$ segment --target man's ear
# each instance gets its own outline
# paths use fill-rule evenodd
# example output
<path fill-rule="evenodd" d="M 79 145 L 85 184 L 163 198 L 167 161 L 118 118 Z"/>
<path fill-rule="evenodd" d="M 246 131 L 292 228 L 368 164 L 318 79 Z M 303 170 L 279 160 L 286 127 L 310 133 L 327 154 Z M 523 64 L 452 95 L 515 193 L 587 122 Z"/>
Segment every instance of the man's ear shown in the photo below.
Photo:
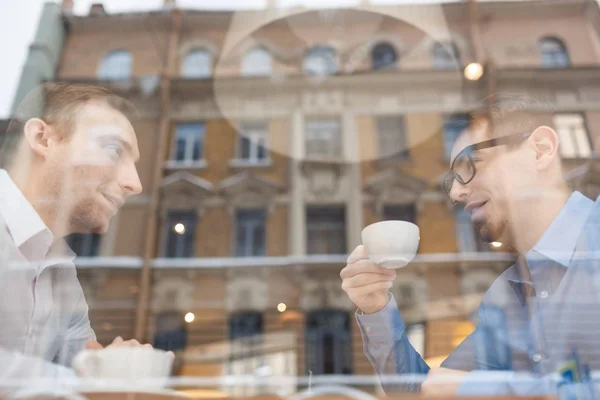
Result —
<path fill-rule="evenodd" d="M 38 156 L 45 158 L 48 153 L 50 142 L 51 131 L 49 125 L 39 118 L 32 118 L 25 123 L 24 130 L 24 138 L 31 151 Z"/>
<path fill-rule="evenodd" d="M 558 136 L 554 130 L 547 126 L 540 126 L 534 131 L 530 137 L 530 144 L 531 142 L 535 153 L 535 161 L 538 169 L 544 169 L 548 167 L 557 156 L 560 143 Z"/>

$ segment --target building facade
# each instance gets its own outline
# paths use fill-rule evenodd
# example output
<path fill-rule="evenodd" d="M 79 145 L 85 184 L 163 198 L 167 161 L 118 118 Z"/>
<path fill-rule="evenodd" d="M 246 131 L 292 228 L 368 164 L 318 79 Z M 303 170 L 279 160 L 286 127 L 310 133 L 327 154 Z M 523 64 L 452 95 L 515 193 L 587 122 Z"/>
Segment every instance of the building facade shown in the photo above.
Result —
<path fill-rule="evenodd" d="M 137 104 L 141 116 L 134 122 L 141 153 L 138 169 L 145 192 L 129 200 L 104 236 L 72 236 L 68 240 L 78 255 L 79 277 L 89 304 L 91 322 L 100 341 L 107 344 L 114 336 L 135 337 L 178 352 L 176 374 L 197 376 L 248 375 L 263 376 L 372 375 L 372 367 L 364 355 L 354 307 L 341 288 L 340 272 L 349 253 L 361 243 L 360 230 L 371 223 L 393 219 L 412 221 L 421 228 L 418 258 L 400 272 L 393 289 L 414 346 L 433 364 L 440 362 L 474 327 L 477 305 L 490 284 L 513 261 L 513 255 L 499 243 L 488 245 L 478 239 L 466 213 L 449 203 L 440 185 L 453 143 L 475 105 L 497 92 L 525 93 L 543 99 L 552 110 L 529 109 L 559 133 L 566 175 L 574 187 L 595 198 L 599 193 L 592 156 L 600 129 L 600 38 L 597 32 L 598 4 L 582 0 L 521 1 L 517 2 L 448 3 L 433 5 L 373 5 L 366 1 L 351 9 L 270 8 L 252 11 L 213 11 L 180 9 L 171 1 L 158 11 L 112 14 L 96 3 L 87 15 L 72 15 L 67 1 L 61 17 L 65 32 L 55 80 L 106 85 Z M 476 80 L 465 79 L 464 68 L 472 62 L 484 66 L 484 75 Z M 233 394 L 254 394 L 270 388 L 223 388 Z M 293 383 L 282 392 L 296 390 Z"/>

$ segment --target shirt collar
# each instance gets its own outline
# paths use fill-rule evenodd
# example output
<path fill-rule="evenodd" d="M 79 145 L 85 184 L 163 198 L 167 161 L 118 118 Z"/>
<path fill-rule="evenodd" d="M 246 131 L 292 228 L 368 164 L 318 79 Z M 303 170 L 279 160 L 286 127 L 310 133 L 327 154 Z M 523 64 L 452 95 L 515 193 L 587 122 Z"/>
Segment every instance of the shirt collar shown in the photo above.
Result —
<path fill-rule="evenodd" d="M 591 200 L 579 192 L 576 191 L 571 194 L 566 203 L 536 244 L 526 255 L 527 262 L 531 266 L 537 260 L 541 258 L 550 259 L 560 264 L 565 267 L 569 266 L 571 260 L 577 244 L 578 239 L 586 222 L 593 210 L 595 203 Z"/>
<path fill-rule="evenodd" d="M 45 258 L 53 242 L 53 235 L 34 208 L 13 181 L 5 170 L 0 169 L 0 186 L 2 189 L 0 192 L 0 214 L 5 222 L 9 232 L 18 248 L 21 249 L 25 246 L 31 248 L 35 254 L 31 254 L 31 252 L 24 252 L 27 258 L 30 254 L 35 258 Z M 35 244 L 28 242 L 35 237 Z"/>

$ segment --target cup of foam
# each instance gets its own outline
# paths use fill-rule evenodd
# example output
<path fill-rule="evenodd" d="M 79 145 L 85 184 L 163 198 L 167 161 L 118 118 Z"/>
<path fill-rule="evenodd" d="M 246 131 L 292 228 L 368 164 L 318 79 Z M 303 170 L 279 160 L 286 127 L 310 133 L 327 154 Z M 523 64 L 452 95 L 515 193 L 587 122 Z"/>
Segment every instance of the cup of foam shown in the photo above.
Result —
<path fill-rule="evenodd" d="M 420 235 L 419 227 L 412 223 L 405 221 L 400 221 L 390 220 L 372 224 L 364 228 L 361 234 L 361 238 L 369 259 L 378 265 L 384 268 L 393 269 L 404 267 L 413 260 L 417 252 L 419 243 Z"/>

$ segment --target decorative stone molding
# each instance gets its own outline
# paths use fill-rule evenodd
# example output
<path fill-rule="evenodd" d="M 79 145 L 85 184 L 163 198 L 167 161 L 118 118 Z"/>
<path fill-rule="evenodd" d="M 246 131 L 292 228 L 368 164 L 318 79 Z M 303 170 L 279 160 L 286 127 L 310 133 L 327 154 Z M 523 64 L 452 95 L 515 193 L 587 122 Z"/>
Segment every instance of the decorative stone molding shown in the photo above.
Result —
<path fill-rule="evenodd" d="M 274 209 L 276 196 L 282 189 L 279 184 L 266 178 L 255 175 L 247 170 L 222 181 L 219 187 L 219 191 L 225 199 L 230 214 L 233 215 L 236 208 L 266 208 L 270 214 Z"/>
<path fill-rule="evenodd" d="M 202 38 L 196 38 L 188 41 L 181 45 L 180 50 L 180 59 L 183 59 L 190 51 L 195 50 L 205 50 L 212 54 L 213 59 L 217 59 L 220 55 L 219 47 L 213 42 L 209 40 Z"/>
<path fill-rule="evenodd" d="M 428 287 L 427 280 L 421 275 L 417 273 L 401 273 L 396 281 L 390 291 L 394 296 L 399 307 L 404 307 L 413 305 L 426 303 L 428 299 Z"/>
<path fill-rule="evenodd" d="M 209 182 L 190 173 L 185 171 L 180 171 L 170 175 L 163 180 L 160 185 L 161 193 L 161 214 L 164 218 L 168 211 L 175 209 L 196 209 L 199 217 L 203 214 L 204 202 L 208 197 L 213 196 L 213 185 Z"/>
<path fill-rule="evenodd" d="M 332 162 L 313 160 L 303 160 L 301 163 L 301 170 L 306 180 L 306 185 L 312 195 L 317 199 L 329 198 L 333 197 L 339 192 L 342 179 L 346 171 L 347 165 L 337 162 Z"/>
<path fill-rule="evenodd" d="M 394 168 L 389 168 L 369 178 L 365 184 L 365 190 L 374 196 L 375 202 L 375 210 L 379 215 L 383 215 L 383 209 L 385 205 L 397 205 L 418 203 L 421 195 L 426 188 L 426 183 L 417 178 L 403 173 Z"/>
<path fill-rule="evenodd" d="M 484 268 L 472 268 L 467 270 L 462 274 L 461 283 L 462 294 L 465 295 L 474 294 L 483 292 L 484 287 L 486 291 L 490 287 L 497 277 L 497 273 L 492 269 Z"/>
<path fill-rule="evenodd" d="M 351 311 L 354 307 L 346 294 L 341 287 L 339 280 L 310 278 L 303 281 L 302 288 L 301 306 L 304 311 L 311 311 L 323 309 L 339 309 Z"/>
<path fill-rule="evenodd" d="M 258 271 L 255 270 L 251 271 L 236 271 L 228 276 L 226 289 L 225 304 L 226 310 L 230 313 L 242 311 L 263 311 L 267 308 L 269 296 L 269 290 L 266 277 Z"/>
<path fill-rule="evenodd" d="M 176 311 L 187 312 L 192 308 L 194 301 L 194 282 L 184 277 L 168 277 L 158 281 L 153 287 L 152 294 L 152 310 L 155 312 Z"/>

